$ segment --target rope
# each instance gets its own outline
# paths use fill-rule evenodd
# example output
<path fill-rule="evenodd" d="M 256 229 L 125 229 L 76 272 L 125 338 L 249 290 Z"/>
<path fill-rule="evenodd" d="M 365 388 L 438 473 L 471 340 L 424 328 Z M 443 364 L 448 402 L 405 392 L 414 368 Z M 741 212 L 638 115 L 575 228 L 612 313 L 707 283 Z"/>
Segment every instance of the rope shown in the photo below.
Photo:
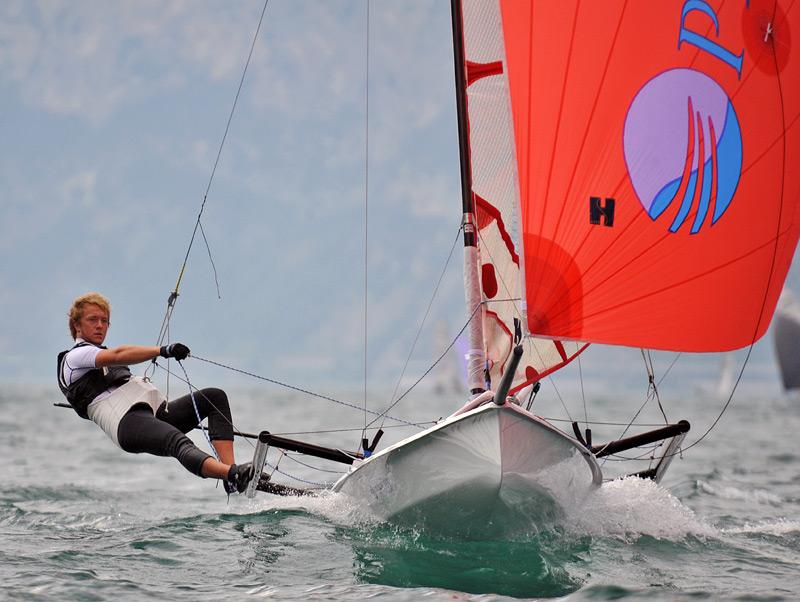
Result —
<path fill-rule="evenodd" d="M 269 466 L 272 470 L 294 480 L 308 484 L 323 487 L 329 487 L 333 483 L 321 483 L 305 480 L 280 470 L 277 465 L 273 466 L 266 461 L 264 466 Z M 185 377 L 184 381 L 189 387 L 191 397 L 196 416 L 198 420 L 198 426 L 202 421 L 194 395 L 194 390 L 198 390 L 190 383 L 187 371 L 181 362 L 177 361 L 184 373 Z M 215 458 L 219 461 L 219 457 L 211 442 L 207 429 L 200 427 L 201 430 Z M 318 470 L 324 470 L 308 465 L 304 464 L 298 460 L 289 456 L 285 451 L 281 450 L 282 456 L 288 457 L 293 460 L 310 468 Z M 220 412 L 219 412 L 233 428 L 235 433 L 242 433 L 239 429 Z M 245 438 L 245 439 L 252 449 L 256 448 L 252 442 Z M 163 369 L 170 373 L 169 369 L 164 367 L 159 364 L 155 364 Z M 210 399 L 206 398 L 209 404 L 216 409 Z M 180 379 L 179 375 L 174 376 Z M 335 472 L 333 471 L 323 471 L 326 472 Z"/>
<path fill-rule="evenodd" d="M 203 422 L 199 412 L 194 394 L 194 388 L 189 381 L 188 373 L 180 360 L 176 361 L 183 371 L 189 388 L 190 395 L 197 420 L 199 425 Z M 210 439 L 208 431 L 204 429 L 202 429 L 203 434 L 214 457 L 218 461 L 220 460 L 219 456 Z"/>
<path fill-rule="evenodd" d="M 273 465 L 268 462 L 265 462 L 265 466 L 267 466 L 271 469 L 273 473 L 277 472 L 282 475 L 296 481 L 315 486 L 327 488 L 334 484 L 331 482 L 317 482 L 304 479 L 288 473 L 279 469 L 277 464 Z M 282 455 L 286 455 L 285 453 Z"/>
<path fill-rule="evenodd" d="M 205 358 L 193 354 L 191 357 L 200 361 L 223 368 L 228 370 L 267 382 L 292 390 L 354 409 L 361 412 L 363 408 L 355 404 L 343 401 L 289 384 L 262 376 Z M 409 426 L 420 428 L 420 425 L 426 423 L 416 423 L 395 417 L 387 416 L 391 420 Z M 369 410 L 366 410 L 371 414 L 379 417 L 384 414 Z"/>
<path fill-rule="evenodd" d="M 689 445 L 672 454 L 673 455 L 679 454 L 699 444 L 716 426 L 730 405 L 741 380 L 746 366 L 752 353 L 757 337 L 767 300 L 769 288 L 768 284 L 766 284 L 758 319 L 753 332 L 752 341 L 749 347 L 743 364 L 728 398 L 719 414 L 705 432 L 696 440 Z M 780 117 L 782 122 L 784 135 L 782 140 L 783 144 L 782 163 L 782 174 L 786 174 L 786 158 L 787 154 L 786 141 L 785 103 L 780 69 L 774 46 L 775 42 L 769 29 L 764 41 L 769 43 L 775 68 L 777 87 L 781 106 Z M 783 203 L 781 203 L 776 221 L 773 251 L 767 283 L 771 282 L 775 268 L 775 263 L 780 235 L 780 226 L 783 214 Z M 784 198 L 785 177 L 782 177 L 780 199 Z M 773 12 L 773 22 L 775 17 Z M 767 26 L 771 26 L 771 21 Z"/>
<path fill-rule="evenodd" d="M 179 362 L 185 374 L 185 378 L 182 378 L 177 374 L 173 372 L 167 367 L 163 366 L 154 360 L 153 363 L 156 367 L 160 368 L 165 371 L 167 375 L 171 375 L 185 383 L 190 389 L 190 393 L 193 388 L 196 392 L 201 393 L 200 390 L 193 386 L 189 380 L 185 367 Z M 235 434 L 237 434 L 244 438 L 251 447 L 255 448 L 255 446 L 234 423 L 230 420 L 216 407 L 211 399 L 204 395 L 204 397 L 211 407 L 215 409 L 225 420 L 232 428 Z M 199 414 L 195 403 L 195 411 L 199 419 Z M 206 430 L 203 428 L 198 425 L 199 430 Z M 193 394 L 192 396 L 192 401 L 195 402 Z M 208 440 L 208 435 L 205 436 Z M 168 410 L 168 403 L 167 405 L 167 412 Z"/>
<path fill-rule="evenodd" d="M 288 454 L 287 452 L 283 451 L 284 456 L 296 463 L 308 468 L 321 472 L 337 474 L 341 475 L 346 473 L 346 471 L 340 471 L 328 469 L 324 469 L 301 461 L 296 456 Z"/>
<path fill-rule="evenodd" d="M 363 431 L 362 427 L 358 427 L 356 428 L 326 429 L 319 430 L 303 431 L 281 432 L 272 433 L 281 436 L 315 434 L 342 433 L 347 432 Z M 381 428 L 387 429 L 394 428 L 408 428 L 408 425 L 400 424 L 393 425 L 387 425 Z M 419 426 L 432 425 L 436 424 L 436 421 L 426 421 L 417 423 L 412 426 Z"/>

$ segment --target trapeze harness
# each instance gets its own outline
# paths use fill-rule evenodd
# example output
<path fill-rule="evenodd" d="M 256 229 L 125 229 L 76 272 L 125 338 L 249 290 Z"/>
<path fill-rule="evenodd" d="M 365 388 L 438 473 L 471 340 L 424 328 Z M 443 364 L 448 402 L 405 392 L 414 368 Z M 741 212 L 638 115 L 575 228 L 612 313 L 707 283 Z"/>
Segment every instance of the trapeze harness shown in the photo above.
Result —
<path fill-rule="evenodd" d="M 60 389 L 72 407 L 82 418 L 92 420 L 119 446 L 118 433 L 120 422 L 130 409 L 138 405 L 150 406 L 154 415 L 166 400 L 158 389 L 140 377 L 133 376 L 127 366 L 118 366 L 90 369 L 75 380 L 65 378 L 65 367 L 72 370 L 67 361 L 67 355 L 75 349 L 88 346 L 106 349 L 106 347 L 91 344 L 85 341 L 79 341 L 76 345 L 58 354 L 58 380 Z"/>

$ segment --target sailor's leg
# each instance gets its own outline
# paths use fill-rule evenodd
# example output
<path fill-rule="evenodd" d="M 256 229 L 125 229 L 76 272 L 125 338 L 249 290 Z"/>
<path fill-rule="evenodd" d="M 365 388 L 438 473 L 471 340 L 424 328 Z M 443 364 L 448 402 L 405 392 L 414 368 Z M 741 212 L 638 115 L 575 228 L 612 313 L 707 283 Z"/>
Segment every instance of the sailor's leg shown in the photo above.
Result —
<path fill-rule="evenodd" d="M 227 396 L 221 389 L 213 388 L 205 388 L 194 392 L 194 400 L 197 406 L 196 412 L 191 395 L 185 395 L 169 402 L 168 406 L 162 406 L 157 413 L 158 418 L 171 424 L 185 433 L 198 425 L 198 412 L 201 420 L 208 418 L 209 424 L 209 435 L 211 439 L 233 440 L 233 425 L 230 408 Z"/>
<path fill-rule="evenodd" d="M 226 464 L 232 464 L 235 462 L 235 458 L 233 448 L 233 440 L 214 439 L 211 442 L 215 450 L 220 461 Z"/>
<path fill-rule="evenodd" d="M 209 426 L 209 437 L 222 463 L 229 464 L 234 463 L 233 439 L 233 427 L 230 408 L 227 396 L 223 390 L 216 388 L 205 388 L 194 392 L 194 401 L 198 407 L 196 412 L 191 395 L 186 395 L 169 402 L 168 407 L 161 407 L 156 417 L 174 426 L 185 433 L 197 426 L 198 422 L 197 414 L 199 413 L 201 420 L 207 417 Z"/>
<path fill-rule="evenodd" d="M 175 457 L 187 470 L 199 476 L 208 477 L 227 478 L 230 465 L 218 461 L 196 447 L 192 441 L 176 427 L 154 417 L 149 407 L 134 407 L 122 418 L 118 430 L 118 440 L 122 449 L 131 453 L 147 453 L 159 456 L 168 456 Z"/>

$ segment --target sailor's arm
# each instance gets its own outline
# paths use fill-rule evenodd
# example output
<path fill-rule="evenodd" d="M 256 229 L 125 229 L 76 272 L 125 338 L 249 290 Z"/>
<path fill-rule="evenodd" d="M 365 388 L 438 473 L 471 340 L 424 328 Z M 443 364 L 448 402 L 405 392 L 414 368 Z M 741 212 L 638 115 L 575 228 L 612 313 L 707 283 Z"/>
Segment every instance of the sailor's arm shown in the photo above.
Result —
<path fill-rule="evenodd" d="M 135 364 L 154 359 L 160 355 L 160 347 L 156 346 L 147 346 L 123 345 L 113 348 L 100 350 L 95 357 L 95 367 L 99 368 L 103 367 L 127 365 Z"/>
<path fill-rule="evenodd" d="M 97 354 L 95 358 L 95 367 L 99 368 L 104 367 L 136 364 L 159 357 L 169 358 L 173 357 L 179 360 L 185 359 L 189 354 L 189 348 L 180 343 L 175 343 L 170 345 L 160 347 L 156 346 L 146 346 L 124 345 L 108 349 L 101 349 Z"/>

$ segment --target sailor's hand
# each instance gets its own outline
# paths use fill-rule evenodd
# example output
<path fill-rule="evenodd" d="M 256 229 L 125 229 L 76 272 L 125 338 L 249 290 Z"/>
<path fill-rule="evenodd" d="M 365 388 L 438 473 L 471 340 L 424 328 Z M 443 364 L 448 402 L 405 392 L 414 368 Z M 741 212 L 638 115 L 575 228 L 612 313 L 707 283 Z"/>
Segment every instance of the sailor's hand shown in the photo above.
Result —
<path fill-rule="evenodd" d="M 174 358 L 180 361 L 184 360 L 190 353 L 190 351 L 188 347 L 181 343 L 173 343 L 173 344 L 162 346 L 160 349 L 160 356 L 166 358 Z"/>

